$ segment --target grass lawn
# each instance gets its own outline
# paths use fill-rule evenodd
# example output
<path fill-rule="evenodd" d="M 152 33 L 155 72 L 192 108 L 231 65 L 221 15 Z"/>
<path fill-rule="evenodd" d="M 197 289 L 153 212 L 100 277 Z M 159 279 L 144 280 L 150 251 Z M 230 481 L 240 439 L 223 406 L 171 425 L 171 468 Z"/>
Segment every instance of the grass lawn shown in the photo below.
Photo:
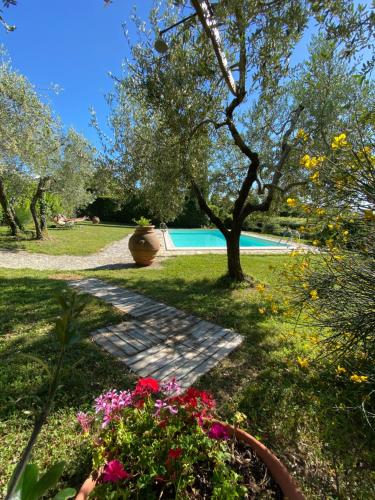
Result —
<path fill-rule="evenodd" d="M 26 238 L 16 239 L 8 235 L 8 228 L 0 226 L 0 249 L 23 250 L 31 252 L 53 255 L 88 255 L 99 251 L 108 244 L 120 239 L 133 232 L 133 227 L 125 226 L 118 224 L 102 223 L 98 225 L 94 225 L 90 222 L 76 224 L 72 229 L 54 228 L 49 228 L 48 233 L 49 239 L 41 241 Z"/>
<path fill-rule="evenodd" d="M 339 409 L 341 405 L 356 406 L 369 391 L 365 384 L 356 385 L 335 375 L 335 366 L 326 361 L 312 361 L 307 369 L 298 368 L 296 356 L 312 358 L 316 351 L 310 330 L 302 330 L 297 333 L 278 316 L 261 315 L 257 309 L 262 303 L 259 293 L 245 288 L 229 289 L 221 278 L 225 268 L 225 255 L 202 255 L 171 258 L 159 268 L 74 273 L 110 280 L 239 331 L 245 338 L 243 346 L 201 380 L 198 386 L 211 390 L 218 401 L 218 409 L 223 418 L 237 409 L 247 414 L 247 429 L 266 443 L 280 456 L 302 485 L 307 498 L 374 498 L 375 434 L 366 424 L 360 411 L 346 411 Z M 0 324 L 2 359 L 0 365 L 0 439 L 2 446 L 0 465 L 0 484 L 4 485 L 30 431 L 33 411 L 44 394 L 43 375 L 36 364 L 21 357 L 22 353 L 41 355 L 51 363 L 55 358 L 55 347 L 51 333 L 51 325 L 57 311 L 53 296 L 65 283 L 57 279 L 59 275 L 43 272 L 0 270 Z M 113 387 L 126 388 L 135 380 L 123 367 L 86 339 L 82 344 L 70 353 L 67 360 L 63 383 L 53 412 L 36 449 L 34 459 L 44 466 L 62 458 L 68 462 L 64 483 L 78 485 L 89 469 L 82 442 L 77 431 L 74 416 L 79 409 L 88 409 L 94 397 L 102 391 Z M 277 285 L 269 266 L 281 266 L 289 256 L 244 256 L 242 260 L 246 271 L 273 289 Z M 94 299 L 81 320 L 83 336 L 95 328 L 120 320 L 119 314 Z"/>

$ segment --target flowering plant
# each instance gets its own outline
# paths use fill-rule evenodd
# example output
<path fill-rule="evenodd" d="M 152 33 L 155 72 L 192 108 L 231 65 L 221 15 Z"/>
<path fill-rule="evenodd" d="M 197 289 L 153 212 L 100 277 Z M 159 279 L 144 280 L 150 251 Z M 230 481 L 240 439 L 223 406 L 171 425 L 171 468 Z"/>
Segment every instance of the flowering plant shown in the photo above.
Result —
<path fill-rule="evenodd" d="M 209 498 L 245 498 L 247 489 L 242 478 L 231 466 L 232 448 L 227 428 L 213 419 L 215 406 L 215 401 L 209 393 L 192 388 L 183 393 L 175 380 L 162 384 L 151 377 L 138 380 L 134 391 L 120 391 L 112 390 L 98 397 L 95 401 L 95 414 L 78 413 L 77 417 L 84 433 L 90 441 L 93 457 L 94 477 L 98 480 L 94 495 L 101 498 L 196 498 L 196 493 L 204 489 Z"/>

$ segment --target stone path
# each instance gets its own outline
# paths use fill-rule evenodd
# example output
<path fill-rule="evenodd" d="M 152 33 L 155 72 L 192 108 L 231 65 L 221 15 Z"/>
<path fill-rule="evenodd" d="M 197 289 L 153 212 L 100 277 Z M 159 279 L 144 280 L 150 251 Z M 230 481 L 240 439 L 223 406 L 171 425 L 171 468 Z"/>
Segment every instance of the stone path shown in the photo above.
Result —
<path fill-rule="evenodd" d="M 107 246 L 97 253 L 85 256 L 63 255 L 58 256 L 36 253 L 31 253 L 21 250 L 10 250 L 0 249 L 0 268 L 27 269 L 25 268 L 40 270 L 74 270 L 97 269 L 113 269 L 131 267 L 136 267 L 128 248 L 128 241 L 131 235 L 128 235 L 122 239 Z M 225 249 L 204 250 L 174 249 L 167 249 L 164 236 L 161 230 L 156 230 L 160 243 L 161 247 L 158 253 L 153 266 L 166 257 L 185 255 L 192 255 L 212 253 L 215 254 L 227 254 Z M 306 251 L 317 251 L 316 249 L 300 244 L 285 248 L 281 247 L 273 250 L 269 249 L 266 250 L 261 247 L 257 247 L 241 250 L 241 254 L 276 254 L 289 253 L 295 246 Z M 85 245 L 84 240 L 81 245 Z"/>
<path fill-rule="evenodd" d="M 19 269 L 29 268 L 39 270 L 72 270 L 95 269 L 104 269 L 130 267 L 134 267 L 135 265 L 128 248 L 128 241 L 131 235 L 127 235 L 126 237 L 107 246 L 104 249 L 97 253 L 85 256 L 63 255 L 58 256 L 36 253 L 31 253 L 21 250 L 6 250 L 0 249 L 0 267 Z M 162 257 L 164 253 L 162 248 L 158 255 L 158 258 Z M 84 240 L 81 245 L 84 245 Z"/>
<path fill-rule="evenodd" d="M 130 320 L 116 325 L 103 328 L 92 333 L 94 341 L 127 365 L 133 371 L 142 377 L 151 376 L 160 380 L 166 380 L 175 377 L 184 388 L 189 387 L 199 377 L 211 369 L 233 350 L 240 345 L 243 339 L 240 335 L 230 330 L 139 294 L 127 289 L 114 286 L 97 279 L 92 278 L 69 282 L 70 286 L 93 295 L 130 315 Z"/>

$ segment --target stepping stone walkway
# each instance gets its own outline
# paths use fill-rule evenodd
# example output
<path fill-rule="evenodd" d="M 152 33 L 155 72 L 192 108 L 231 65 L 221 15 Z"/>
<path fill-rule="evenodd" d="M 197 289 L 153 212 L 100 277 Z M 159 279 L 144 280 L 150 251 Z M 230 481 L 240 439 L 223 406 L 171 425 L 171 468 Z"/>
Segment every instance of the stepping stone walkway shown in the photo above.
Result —
<path fill-rule="evenodd" d="M 185 389 L 193 384 L 196 379 L 210 370 L 242 342 L 242 336 L 228 329 L 186 313 L 178 309 L 164 304 L 127 289 L 111 285 L 98 279 L 91 278 L 69 282 L 70 286 L 83 292 L 88 293 L 112 305 L 130 316 L 130 320 L 100 329 L 92 333 L 93 340 L 107 351 L 123 362 L 133 371 L 143 377 L 151 376 L 162 381 L 174 377 Z"/>

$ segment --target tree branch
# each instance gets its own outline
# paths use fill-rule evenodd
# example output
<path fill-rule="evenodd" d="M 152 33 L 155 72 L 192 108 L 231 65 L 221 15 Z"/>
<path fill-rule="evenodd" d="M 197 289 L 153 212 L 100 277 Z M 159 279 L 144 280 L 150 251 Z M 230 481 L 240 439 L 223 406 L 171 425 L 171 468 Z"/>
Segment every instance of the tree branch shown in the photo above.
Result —
<path fill-rule="evenodd" d="M 211 220 L 223 234 L 226 238 L 229 236 L 229 232 L 220 218 L 214 214 L 214 213 L 208 205 L 199 187 L 194 179 L 191 179 L 192 188 L 197 198 L 199 206 L 203 212 L 205 212 Z"/>
<path fill-rule="evenodd" d="M 192 5 L 196 11 L 199 19 L 207 35 L 211 41 L 217 60 L 225 81 L 231 93 L 236 96 L 237 94 L 237 87 L 226 58 L 223 47 L 219 30 L 218 30 L 216 22 L 213 15 L 212 7 L 210 4 L 209 0 L 191 0 Z"/>
<path fill-rule="evenodd" d="M 281 153 L 279 161 L 276 166 L 271 183 L 267 185 L 268 190 L 268 194 L 265 200 L 257 206 L 250 203 L 246 205 L 243 211 L 245 218 L 251 213 L 255 211 L 266 211 L 270 208 L 274 195 L 275 189 L 280 189 L 279 185 L 282 175 L 283 168 L 289 156 L 292 149 L 288 141 L 296 126 L 299 118 L 304 109 L 304 105 L 300 105 L 291 113 L 290 126 L 283 136 L 281 146 Z"/>
<path fill-rule="evenodd" d="M 212 124 L 216 130 L 228 124 L 227 123 L 226 121 L 218 123 L 211 119 L 205 119 L 196 125 L 193 129 L 190 135 L 191 138 L 195 133 L 196 133 L 198 129 L 204 125 L 208 124 Z"/>

